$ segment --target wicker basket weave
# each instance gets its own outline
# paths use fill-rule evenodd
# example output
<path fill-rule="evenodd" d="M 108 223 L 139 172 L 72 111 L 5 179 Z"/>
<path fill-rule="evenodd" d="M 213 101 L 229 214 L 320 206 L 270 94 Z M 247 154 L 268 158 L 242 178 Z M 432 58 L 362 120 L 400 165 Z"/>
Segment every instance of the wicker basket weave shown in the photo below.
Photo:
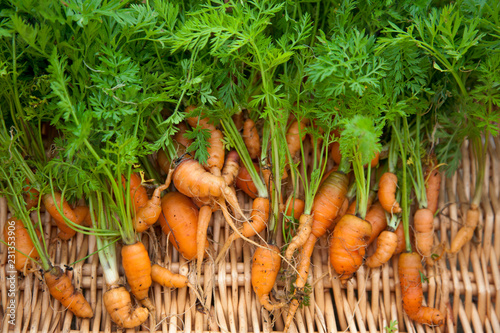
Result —
<path fill-rule="evenodd" d="M 492 139 L 488 157 L 481 211 L 480 225 L 472 242 L 468 244 L 455 256 L 444 255 L 434 266 L 424 269 L 429 281 L 423 285 L 427 304 L 447 313 L 446 332 L 500 332 L 500 185 L 500 139 Z M 298 310 L 292 330 L 300 332 L 384 332 L 392 320 L 397 320 L 399 332 L 429 332 L 442 330 L 413 324 L 402 311 L 400 285 L 397 274 L 397 262 L 394 258 L 380 269 L 370 270 L 363 266 L 344 289 L 329 265 L 327 242 L 325 236 L 317 245 L 312 258 L 312 266 L 309 282 L 313 289 L 308 306 Z M 153 284 L 150 292 L 157 309 L 144 325 L 134 330 L 144 332 L 204 332 L 208 331 L 227 332 L 261 332 L 282 331 L 286 310 L 272 315 L 261 307 L 252 290 L 250 282 L 250 270 L 253 247 L 238 240 L 230 250 L 224 263 L 217 267 L 210 263 L 205 264 L 202 288 L 210 291 L 213 306 L 205 314 L 197 309 L 195 295 L 186 289 L 172 290 Z M 57 240 L 50 242 L 49 251 L 54 263 L 64 266 L 89 256 L 71 267 L 74 283 L 82 290 L 94 309 L 94 318 L 82 320 L 76 318 L 49 295 L 42 281 L 33 273 L 24 278 L 18 273 L 15 297 L 16 311 L 16 325 L 10 325 L 5 314 L 9 303 L 6 265 L 7 257 L 6 246 L 0 246 L 1 332 L 114 332 L 119 330 L 111 321 L 102 303 L 103 285 L 102 271 L 96 254 L 91 255 L 96 249 L 95 238 L 79 234 L 67 243 Z M 473 190 L 476 170 L 467 143 L 462 147 L 463 161 L 461 168 L 451 179 L 443 177 L 440 199 L 440 214 L 435 218 L 436 244 L 448 245 L 451 238 L 459 228 Z M 194 265 L 183 259 L 167 241 L 167 237 L 158 230 L 142 234 L 142 240 L 149 250 L 152 261 L 165 265 L 173 271 L 188 275 L 193 283 L 195 278 Z M 211 227 L 215 248 L 222 243 L 230 233 L 218 211 L 214 216 Z M 57 229 L 47 212 L 41 215 L 47 226 L 46 233 L 56 240 Z M 3 197 L 0 201 L 0 225 L 2 231 L 9 213 L 6 201 Z M 240 193 L 239 198 L 243 209 L 251 210 L 251 200 Z M 277 245 L 283 245 L 280 238 Z M 286 284 L 281 280 L 278 286 Z"/>

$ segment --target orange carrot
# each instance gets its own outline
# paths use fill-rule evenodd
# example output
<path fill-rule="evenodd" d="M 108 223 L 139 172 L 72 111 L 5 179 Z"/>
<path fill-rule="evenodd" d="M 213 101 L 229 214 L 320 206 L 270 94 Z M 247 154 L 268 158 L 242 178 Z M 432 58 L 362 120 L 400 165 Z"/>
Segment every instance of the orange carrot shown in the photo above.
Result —
<path fill-rule="evenodd" d="M 248 195 L 252 198 L 254 199 L 257 197 L 258 191 L 247 169 L 242 165 L 239 170 L 239 172 L 236 178 L 236 182 L 235 183 L 236 187 L 242 190 Z M 257 163 L 254 163 L 254 166 L 257 172 L 261 171 Z"/>
<path fill-rule="evenodd" d="M 432 249 L 433 243 L 434 233 L 433 214 L 431 210 L 427 209 L 420 209 L 415 212 L 414 218 L 415 238 L 415 243 L 418 253 L 424 257 L 430 257 Z"/>
<path fill-rule="evenodd" d="M 399 262 L 398 272 L 401 283 L 402 298 L 403 302 L 403 307 L 408 316 L 413 320 L 419 323 L 434 326 L 440 326 L 444 324 L 444 316 L 439 310 L 432 308 L 422 306 L 423 294 L 422 284 L 420 275 L 423 270 L 421 262 L 421 258 L 419 254 L 414 252 L 415 253 L 404 253 L 400 255 Z"/>
<path fill-rule="evenodd" d="M 302 120 L 300 124 L 300 136 L 299 133 L 299 123 L 296 119 L 290 126 L 288 130 L 286 135 L 286 139 L 288 146 L 289 151 L 292 158 L 301 148 L 301 143 L 304 139 L 306 132 L 305 128 L 308 124 L 308 120 Z"/>
<path fill-rule="evenodd" d="M 149 288 L 152 284 L 151 275 L 151 262 L 147 251 L 142 242 L 136 242 L 135 244 L 125 245 L 123 246 L 121 251 L 122 259 L 122 265 L 129 285 L 131 289 L 131 292 L 141 304 L 148 308 L 150 311 L 154 311 L 154 305 L 148 296 Z"/>
<path fill-rule="evenodd" d="M 166 268 L 160 266 L 155 263 L 152 267 L 152 280 L 156 282 L 165 287 L 172 288 L 183 288 L 191 285 L 187 277 L 180 274 L 175 274 Z"/>
<path fill-rule="evenodd" d="M 130 195 L 132 202 L 134 206 L 134 212 L 138 212 L 140 208 L 145 206 L 148 201 L 148 197 L 146 189 L 142 186 L 141 181 L 141 177 L 136 173 L 132 173 L 130 176 Z M 127 185 L 125 179 L 122 175 L 122 185 L 125 190 Z"/>
<path fill-rule="evenodd" d="M 379 186 L 378 197 L 381 204 L 384 209 L 388 212 L 393 214 L 402 212 L 399 204 L 396 200 L 395 194 L 396 194 L 397 183 L 398 181 L 396 175 L 390 172 L 385 172 L 382 176 L 379 181 Z"/>
<path fill-rule="evenodd" d="M 394 256 L 395 255 L 402 253 L 405 249 L 406 243 L 406 241 L 404 233 L 403 223 L 399 223 L 398 227 L 396 228 L 395 232 L 398 238 L 397 241 L 397 246 L 394 252 Z"/>
<path fill-rule="evenodd" d="M 335 270 L 340 276 L 340 280 L 344 282 L 351 278 L 353 275 L 363 263 L 363 259 L 367 245 L 367 241 L 369 240 L 372 230 L 371 224 L 362 219 L 355 216 L 346 214 L 339 222 L 336 226 L 334 230 L 330 245 L 330 262 Z"/>
<path fill-rule="evenodd" d="M 169 240 L 181 255 L 188 260 L 195 258 L 197 253 L 197 233 L 199 212 L 198 209 L 191 199 L 178 192 L 169 192 L 161 199 L 162 213 L 159 219 L 163 232 L 169 236 Z"/>
<path fill-rule="evenodd" d="M 240 158 L 238 154 L 235 150 L 233 150 L 228 153 L 224 167 L 222 171 L 222 176 L 228 186 L 232 186 L 237 178 L 240 169 L 239 162 Z"/>
<path fill-rule="evenodd" d="M 303 246 L 309 237 L 310 233 L 311 233 L 313 220 L 313 216 L 309 214 L 302 214 L 299 220 L 299 224 L 296 235 L 293 238 L 287 248 L 285 253 L 285 257 L 288 261 L 291 259 L 294 253 L 299 247 Z"/>
<path fill-rule="evenodd" d="M 72 284 L 70 279 L 66 273 L 64 273 L 60 267 L 53 267 L 44 273 L 45 282 L 51 295 L 60 302 L 64 307 L 68 309 L 76 316 L 80 318 L 89 318 L 93 317 L 93 310 L 81 292 L 77 292 Z"/>
<path fill-rule="evenodd" d="M 20 220 L 12 218 L 8 219 L 4 227 L 4 239 L 9 245 L 13 245 L 17 251 L 15 251 L 14 258 L 14 266 L 16 270 L 25 274 L 32 264 L 32 263 L 25 254 L 29 256 L 35 260 L 39 260 L 39 255 L 32 241 L 26 228 Z M 39 236 L 38 230 L 37 233 Z"/>
<path fill-rule="evenodd" d="M 366 264 L 368 267 L 373 268 L 379 267 L 385 263 L 390 260 L 397 246 L 397 235 L 393 232 L 386 230 L 379 235 L 377 239 L 377 247 L 375 253 L 367 259 Z"/>
<path fill-rule="evenodd" d="M 367 243 L 370 245 L 379 235 L 387 226 L 387 220 L 385 215 L 385 211 L 379 202 L 377 202 L 371 206 L 366 215 L 365 220 L 372 225 L 372 233 Z"/>
<path fill-rule="evenodd" d="M 330 155 L 337 166 L 338 165 L 339 165 L 342 159 L 342 155 L 340 151 L 340 145 L 338 141 L 334 141 L 331 145 L 330 151 Z"/>
<path fill-rule="evenodd" d="M 479 222 L 480 213 L 477 205 L 472 204 L 470 208 L 468 209 L 466 217 L 466 222 L 464 226 L 459 230 L 452 242 L 450 250 L 448 252 L 453 254 L 458 252 L 464 245 L 472 239 L 474 231 L 477 226 Z"/>
<path fill-rule="evenodd" d="M 336 217 L 328 228 L 327 230 L 329 233 L 333 232 L 334 229 L 336 225 L 340 220 L 347 212 L 347 211 L 350 207 L 348 198 L 346 198 L 343 203 Z"/>
<path fill-rule="evenodd" d="M 192 141 L 191 139 L 187 139 L 184 135 L 186 133 L 188 128 L 184 122 L 182 122 L 177 125 L 178 130 L 175 134 L 173 138 L 178 144 L 177 152 L 178 156 L 180 156 L 185 153 L 186 149 L 187 148 L 191 145 Z"/>
<path fill-rule="evenodd" d="M 281 260 L 279 248 L 275 245 L 267 245 L 267 248 L 257 248 L 252 258 L 251 279 L 253 289 L 257 296 L 261 304 L 266 310 L 271 311 L 283 307 L 286 303 L 271 304 L 269 295 L 274 285 L 281 266 Z"/>
<path fill-rule="evenodd" d="M 263 231 L 267 225 L 269 214 L 270 203 L 268 198 L 259 198 L 254 199 L 252 207 L 252 212 L 250 221 L 244 222 L 240 230 L 240 233 L 234 233 L 229 236 L 224 245 L 220 251 L 215 263 L 217 263 L 225 256 L 226 252 L 229 248 L 233 241 L 241 237 L 240 234 L 246 237 L 250 237 L 259 233 Z"/>
<path fill-rule="evenodd" d="M 74 223 L 81 225 L 85 223 L 88 223 L 88 217 L 90 214 L 88 207 L 84 206 L 77 206 L 73 211 L 75 215 L 75 219 Z M 62 231 L 62 230 L 58 233 L 58 237 L 63 240 L 68 240 L 73 237 L 76 233 L 76 230 L 70 228 L 70 232 Z M 90 222 L 90 226 L 91 224 L 93 222 Z"/>
<path fill-rule="evenodd" d="M 427 208 L 434 214 L 436 213 L 438 205 L 440 188 L 441 184 L 441 175 L 438 168 L 434 167 L 437 163 L 433 158 L 432 161 L 428 166 L 425 177 L 425 182 L 427 202 Z"/>
<path fill-rule="evenodd" d="M 146 230 L 151 225 L 157 222 L 162 210 L 161 207 L 161 202 L 160 198 L 161 192 L 169 187 L 171 180 L 172 170 L 170 170 L 168 174 L 167 178 L 164 184 L 156 188 L 151 199 L 147 201 L 145 205 L 139 209 L 134 217 L 133 223 L 135 228 L 136 232 L 142 232 Z"/>
<path fill-rule="evenodd" d="M 23 197 L 26 203 L 26 210 L 29 210 L 34 207 L 38 205 L 39 197 L 39 192 L 35 188 L 31 187 L 28 179 L 26 177 L 26 184 L 23 189 Z"/>
<path fill-rule="evenodd" d="M 292 216 L 297 220 L 299 219 L 303 212 L 304 211 L 305 203 L 303 200 L 290 196 L 287 200 L 285 204 L 286 210 L 285 214 L 288 216 Z"/>
<path fill-rule="evenodd" d="M 260 144 L 260 140 L 256 125 L 253 120 L 249 118 L 244 122 L 243 131 L 243 139 L 249 153 L 251 159 L 255 159 L 258 158 L 261 152 Z"/>
<path fill-rule="evenodd" d="M 112 286 L 103 294 L 103 301 L 107 311 L 114 322 L 121 327 L 128 329 L 137 327 L 146 321 L 149 315 L 149 313 L 147 309 L 143 307 L 133 307 L 130 293 L 122 286 Z"/>
<path fill-rule="evenodd" d="M 61 236 L 67 240 L 75 235 L 76 231 L 67 225 L 62 215 L 59 213 L 58 208 L 61 209 L 65 217 L 74 223 L 78 224 L 76 218 L 75 213 L 66 200 L 62 198 L 61 193 L 55 192 L 53 196 L 51 193 L 45 194 L 42 198 L 42 200 L 46 208 L 46 209 L 55 221 L 57 225 L 61 232 Z M 61 200 L 62 202 L 62 209 L 61 206 Z"/>
<path fill-rule="evenodd" d="M 197 230 L 196 238 L 197 242 L 197 273 L 199 278 L 201 275 L 202 264 L 205 253 L 206 246 L 205 244 L 207 240 L 207 230 L 212 214 L 212 207 L 205 205 L 200 208 L 199 214 Z"/>

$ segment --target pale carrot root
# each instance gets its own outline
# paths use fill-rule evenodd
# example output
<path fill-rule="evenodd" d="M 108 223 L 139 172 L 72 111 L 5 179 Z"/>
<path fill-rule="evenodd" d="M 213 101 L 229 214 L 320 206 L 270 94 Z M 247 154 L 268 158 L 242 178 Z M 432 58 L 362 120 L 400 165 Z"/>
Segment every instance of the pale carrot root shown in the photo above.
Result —
<path fill-rule="evenodd" d="M 294 253 L 299 247 L 303 246 L 309 237 L 312 229 L 313 215 L 304 214 L 300 216 L 299 224 L 297 234 L 293 238 L 287 248 L 285 254 L 285 258 L 290 261 Z"/>
<path fill-rule="evenodd" d="M 201 273 L 202 265 L 205 254 L 205 246 L 207 238 L 207 229 L 212 216 L 212 208 L 208 206 L 202 206 L 199 212 L 198 220 L 197 237 L 197 276 L 201 278 Z"/>

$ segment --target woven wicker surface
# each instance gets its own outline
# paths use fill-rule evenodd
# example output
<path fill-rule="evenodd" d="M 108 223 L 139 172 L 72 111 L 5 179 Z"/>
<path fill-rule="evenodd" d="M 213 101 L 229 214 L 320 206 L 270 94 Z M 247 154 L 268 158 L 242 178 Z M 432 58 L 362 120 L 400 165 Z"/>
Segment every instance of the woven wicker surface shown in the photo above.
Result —
<path fill-rule="evenodd" d="M 424 269 L 429 282 L 423 284 L 427 304 L 447 313 L 446 332 L 500 332 L 500 229 L 500 140 L 494 139 L 489 152 L 481 210 L 480 225 L 472 242 L 468 244 L 455 256 L 444 255 L 434 266 Z M 144 332 L 216 331 L 223 332 L 264 332 L 281 331 L 286 310 L 271 315 L 259 305 L 250 285 L 250 270 L 253 247 L 238 240 L 230 250 L 224 263 L 216 267 L 209 261 L 204 267 L 204 274 L 200 284 L 210 297 L 212 305 L 205 314 L 197 308 L 195 295 L 187 289 L 173 290 L 154 284 L 150 291 L 157 310 L 144 325 L 134 330 Z M 312 266 L 309 282 L 313 289 L 308 306 L 298 310 L 292 330 L 303 332 L 334 332 L 339 331 L 362 332 L 383 332 L 392 320 L 397 320 L 400 332 L 429 332 L 442 330 L 416 325 L 408 320 L 401 307 L 401 295 L 397 273 L 397 260 L 394 259 L 379 269 L 372 270 L 362 267 L 344 289 L 329 265 L 327 239 L 323 238 L 317 245 L 312 258 Z M 94 309 L 95 317 L 89 320 L 76 319 L 69 311 L 65 311 L 57 301 L 53 300 L 37 275 L 17 276 L 17 290 L 15 294 L 16 312 L 16 325 L 10 325 L 5 314 L 9 303 L 6 264 L 7 256 L 6 247 L 2 245 L 0 254 L 1 332 L 114 332 L 118 329 L 111 321 L 102 304 L 103 284 L 102 272 L 95 254 L 71 267 L 74 283 L 81 288 Z M 435 218 L 436 244 L 447 244 L 459 228 L 470 197 L 474 189 L 475 174 L 474 165 L 468 145 L 462 147 L 463 161 L 461 168 L 452 178 L 443 178 L 440 199 L 441 213 Z M 152 261 L 189 276 L 191 281 L 195 282 L 194 263 L 186 262 L 174 249 L 157 227 L 154 232 L 143 233 L 142 240 L 149 250 Z M 87 256 L 96 250 L 95 238 L 78 234 L 75 239 L 65 242 L 58 240 L 50 242 L 49 251 L 55 264 L 67 265 Z M 219 247 L 230 233 L 220 213 L 216 212 L 211 227 L 214 248 Z M 56 238 L 57 229 L 46 212 L 41 216 L 47 226 L 46 233 Z M 9 213 L 3 197 L 0 201 L 0 225 L 2 231 Z M 251 206 L 250 199 L 239 192 L 240 205 L 249 212 Z M 278 282 L 278 294 L 285 283 L 283 279 Z"/>

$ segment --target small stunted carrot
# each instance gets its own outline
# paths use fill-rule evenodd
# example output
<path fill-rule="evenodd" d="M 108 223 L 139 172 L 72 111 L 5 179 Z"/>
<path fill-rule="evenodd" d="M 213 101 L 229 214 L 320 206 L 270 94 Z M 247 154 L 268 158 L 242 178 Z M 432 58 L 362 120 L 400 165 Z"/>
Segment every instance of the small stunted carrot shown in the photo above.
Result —
<path fill-rule="evenodd" d="M 397 246 L 397 236 L 393 231 L 385 230 L 378 236 L 377 241 L 377 247 L 375 252 L 372 256 L 368 257 L 366 261 L 366 265 L 371 268 L 379 267 L 391 259 Z"/>
<path fill-rule="evenodd" d="M 379 202 L 377 202 L 371 206 L 366 215 L 365 220 L 372 225 L 372 232 L 370 238 L 367 242 L 369 246 L 379 235 L 387 226 L 387 220 L 385 215 L 385 211 Z"/>
<path fill-rule="evenodd" d="M 236 187 L 242 190 L 243 191 L 253 199 L 257 198 L 258 191 L 247 169 L 242 165 L 239 170 L 235 183 Z M 261 171 L 257 163 L 254 163 L 254 166 L 257 172 Z"/>
<path fill-rule="evenodd" d="M 171 181 L 171 177 L 173 170 L 169 170 L 167 178 L 164 184 L 156 188 L 153 194 L 151 199 L 147 201 L 147 203 L 138 210 L 134 217 L 133 222 L 136 232 L 142 232 L 146 230 L 151 225 L 157 222 L 162 210 L 161 207 L 161 201 L 160 196 L 162 191 L 166 190 L 169 186 Z"/>
<path fill-rule="evenodd" d="M 454 254 L 458 252 L 464 245 L 472 239 L 474 231 L 477 226 L 479 222 L 480 212 L 477 205 L 472 204 L 467 211 L 466 218 L 466 222 L 464 226 L 460 228 L 458 232 L 452 242 L 450 250 L 447 252 Z"/>
<path fill-rule="evenodd" d="M 340 280 L 344 282 L 351 278 L 361 265 L 362 265 L 368 240 L 369 240 L 372 230 L 371 224 L 362 219 L 355 216 L 346 214 L 335 227 L 331 240 L 330 249 L 330 262 L 334 269 L 340 276 Z"/>
<path fill-rule="evenodd" d="M 148 308 L 150 311 L 154 311 L 154 306 L 148 295 L 149 289 L 152 283 L 151 276 L 151 262 L 147 251 L 142 242 L 137 242 L 133 244 L 124 245 L 121 250 L 122 260 L 122 265 L 129 285 L 131 289 L 131 292 L 141 304 Z"/>
<path fill-rule="evenodd" d="M 286 139 L 288 146 L 289 151 L 292 158 L 301 148 L 301 141 L 303 141 L 305 137 L 306 133 L 305 127 L 307 126 L 309 120 L 305 119 L 300 122 L 300 135 L 299 132 L 299 121 L 295 120 L 290 126 L 286 134 Z"/>
<path fill-rule="evenodd" d="M 379 186 L 378 197 L 381 204 L 384 209 L 388 212 L 392 214 L 401 213 L 401 208 L 399 204 L 396 199 L 397 177 L 394 173 L 389 172 L 385 172 L 382 176 L 379 181 Z"/>
<path fill-rule="evenodd" d="M 253 289 L 262 306 L 267 310 L 271 312 L 284 306 L 286 303 L 271 304 L 269 295 L 274 285 L 281 266 L 281 258 L 279 248 L 275 245 L 267 245 L 265 249 L 261 247 L 257 248 L 252 258 L 251 279 Z"/>
<path fill-rule="evenodd" d="M 427 209 L 418 209 L 415 213 L 414 217 L 415 239 L 415 244 L 418 252 L 421 256 L 430 258 L 433 244 L 434 233 L 433 214 L 431 210 Z"/>
<path fill-rule="evenodd" d="M 53 267 L 44 273 L 45 282 L 51 295 L 60 302 L 64 307 L 68 309 L 76 316 L 80 318 L 89 318 L 93 317 L 93 310 L 81 292 L 76 291 L 70 279 L 66 273 L 64 273 L 60 267 Z"/>
<path fill-rule="evenodd" d="M 251 159 L 255 159 L 259 157 L 261 152 L 260 143 L 260 139 L 257 128 L 253 120 L 249 118 L 244 122 L 243 129 L 243 139 L 249 153 Z"/>
<path fill-rule="evenodd" d="M 434 215 L 436 212 L 438 207 L 439 195 L 441 183 L 441 175 L 438 168 L 435 166 L 437 163 L 434 158 L 430 164 L 428 165 L 425 177 L 425 183 L 427 202 L 427 207 Z"/>
<path fill-rule="evenodd" d="M 270 203 L 268 198 L 259 198 L 254 199 L 252 207 L 252 212 L 251 217 L 249 221 L 244 222 L 238 233 L 234 233 L 229 236 L 224 245 L 220 251 L 215 263 L 217 263 L 224 257 L 232 242 L 241 237 L 242 235 L 248 238 L 257 234 L 261 232 L 266 228 L 269 216 Z"/>
<path fill-rule="evenodd" d="M 103 298 L 104 305 L 112 320 L 114 322 L 121 327 L 128 329 L 137 327 L 146 321 L 149 315 L 149 313 L 147 309 L 143 307 L 138 307 L 134 308 L 132 302 L 130 294 L 124 286 L 113 286 L 104 293 Z"/>
<path fill-rule="evenodd" d="M 146 189 L 142 186 L 141 181 L 141 177 L 136 173 L 132 173 L 130 176 L 130 194 L 131 200 L 134 206 L 134 212 L 138 212 L 140 208 L 146 205 L 149 199 L 147 193 Z M 124 189 L 128 188 L 127 187 L 126 180 L 122 175 L 122 184 Z"/>
<path fill-rule="evenodd" d="M 61 193 L 55 191 L 54 194 L 49 193 L 44 195 L 42 199 L 46 209 L 55 221 L 57 225 L 61 232 L 61 236 L 67 240 L 75 235 L 76 231 L 67 225 L 62 215 L 59 213 L 58 208 L 62 210 L 63 213 L 66 218 L 74 223 L 78 224 L 76 218 L 75 214 L 73 210 L 65 199 L 63 199 Z"/>
<path fill-rule="evenodd" d="M 169 240 L 180 254 L 189 261 L 197 256 L 197 234 L 199 215 L 199 210 L 190 198 L 179 192 L 169 192 L 161 199 L 162 213 L 159 219 L 163 231 L 169 238 Z"/>
<path fill-rule="evenodd" d="M 165 287 L 172 288 L 183 288 L 191 285 L 187 277 L 183 275 L 179 274 L 175 274 L 166 268 L 162 267 L 157 264 L 154 264 L 151 269 L 152 279 L 154 281 Z"/>
<path fill-rule="evenodd" d="M 6 221 L 4 228 L 4 240 L 10 244 L 14 244 L 17 251 L 15 251 L 14 258 L 15 261 L 14 266 L 17 271 L 25 273 L 30 267 L 32 263 L 25 254 L 29 256 L 35 260 L 39 260 L 39 255 L 32 241 L 26 228 L 21 221 L 17 219 L 12 218 Z"/>
<path fill-rule="evenodd" d="M 444 316 L 438 309 L 422 306 L 423 294 L 422 284 L 420 275 L 423 270 L 421 262 L 421 258 L 418 253 L 412 252 L 414 253 L 402 253 L 399 258 L 399 263 L 398 272 L 401 283 L 402 298 L 403 302 L 403 307 L 408 316 L 413 320 L 421 324 L 436 326 L 440 326 L 444 324 Z"/>

